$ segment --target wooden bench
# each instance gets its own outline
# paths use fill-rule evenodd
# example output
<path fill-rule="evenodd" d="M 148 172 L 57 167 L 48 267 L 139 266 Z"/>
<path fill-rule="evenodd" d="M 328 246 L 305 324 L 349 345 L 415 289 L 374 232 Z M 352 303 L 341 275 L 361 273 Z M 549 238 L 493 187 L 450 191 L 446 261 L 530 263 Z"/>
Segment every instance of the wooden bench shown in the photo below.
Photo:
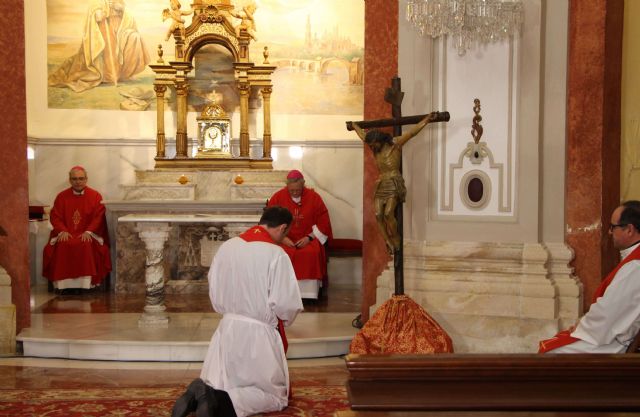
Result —
<path fill-rule="evenodd" d="M 327 249 L 327 253 L 328 257 L 362 257 L 362 240 L 356 239 L 336 238 L 328 242 Z"/>
<path fill-rule="evenodd" d="M 576 412 L 554 411 L 456 411 L 360 411 L 347 410 L 343 411 L 339 411 L 334 415 L 337 417 L 623 417 L 640 416 L 640 413 L 596 411 L 587 412 L 587 411 Z"/>
<path fill-rule="evenodd" d="M 597 412 L 622 411 L 640 411 L 640 397 L 638 390 L 640 379 L 640 355 L 566 354 L 562 355 L 514 354 L 495 355 L 491 354 L 439 354 L 435 355 L 348 355 L 345 360 L 350 375 L 347 384 L 348 395 L 352 411 L 394 411 L 393 415 L 402 415 L 394 412 L 423 411 L 591 411 Z"/>

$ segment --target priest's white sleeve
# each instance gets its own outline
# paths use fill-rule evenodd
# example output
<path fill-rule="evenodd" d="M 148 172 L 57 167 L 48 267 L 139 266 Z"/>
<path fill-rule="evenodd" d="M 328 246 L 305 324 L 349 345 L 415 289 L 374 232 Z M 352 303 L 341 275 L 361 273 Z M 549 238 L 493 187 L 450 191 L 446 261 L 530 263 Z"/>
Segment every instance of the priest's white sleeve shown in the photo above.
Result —
<path fill-rule="evenodd" d="M 590 306 L 589 310 L 581 319 L 575 330 L 571 335 L 594 345 L 607 345 L 615 341 L 623 345 L 633 338 L 640 327 L 640 261 L 631 261 L 621 267 L 601 298 Z"/>
<path fill-rule="evenodd" d="M 328 236 L 321 231 L 320 230 L 317 225 L 314 224 L 312 227 L 312 232 L 315 237 L 320 241 L 320 243 L 324 245 L 328 239 Z"/>
<path fill-rule="evenodd" d="M 291 325 L 299 312 L 303 310 L 302 300 L 294 270 L 288 255 L 282 250 L 282 254 L 272 261 L 270 275 L 269 306 L 279 319 L 283 320 L 285 326 Z"/>

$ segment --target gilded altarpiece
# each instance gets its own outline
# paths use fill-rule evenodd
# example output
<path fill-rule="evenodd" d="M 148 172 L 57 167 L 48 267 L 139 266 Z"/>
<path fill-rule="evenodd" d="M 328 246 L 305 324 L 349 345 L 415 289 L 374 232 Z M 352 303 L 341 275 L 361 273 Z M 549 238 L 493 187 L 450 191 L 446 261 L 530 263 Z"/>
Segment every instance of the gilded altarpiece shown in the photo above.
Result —
<path fill-rule="evenodd" d="M 150 65 L 156 76 L 154 83 L 157 99 L 156 168 L 203 168 L 210 169 L 259 168 L 272 169 L 271 146 L 271 129 L 270 98 L 272 90 L 271 76 L 276 68 L 268 64 L 268 49 L 265 48 L 263 65 L 257 65 L 249 59 L 249 47 L 252 39 L 255 39 L 253 16 L 255 5 L 246 5 L 240 13 L 235 12 L 230 0 L 199 0 L 192 4 L 192 22 L 186 29 L 181 18 L 175 17 L 168 36 L 173 36 L 175 43 L 175 61 L 165 62 L 162 57 L 163 51 L 159 49 L 157 63 Z M 235 85 L 240 97 L 240 140 L 238 156 L 228 155 L 206 151 L 203 146 L 199 146 L 197 157 L 191 157 L 188 153 L 187 118 L 190 81 L 188 75 L 193 69 L 193 61 L 196 54 L 202 47 L 211 44 L 220 45 L 229 51 L 233 57 L 233 64 Z M 249 144 L 249 102 L 251 94 L 261 93 L 263 104 L 262 158 L 251 158 Z M 164 90 L 171 86 L 176 92 L 177 123 L 176 140 L 176 153 L 174 158 L 167 158 L 165 150 Z M 221 137 L 223 133 L 219 124 L 209 126 L 208 133 L 216 130 Z M 236 27 L 233 22 L 238 17 L 242 20 Z M 223 110 L 218 107 L 218 113 Z M 201 117 L 206 116 L 206 110 Z M 171 13 L 166 9 L 165 14 Z"/>

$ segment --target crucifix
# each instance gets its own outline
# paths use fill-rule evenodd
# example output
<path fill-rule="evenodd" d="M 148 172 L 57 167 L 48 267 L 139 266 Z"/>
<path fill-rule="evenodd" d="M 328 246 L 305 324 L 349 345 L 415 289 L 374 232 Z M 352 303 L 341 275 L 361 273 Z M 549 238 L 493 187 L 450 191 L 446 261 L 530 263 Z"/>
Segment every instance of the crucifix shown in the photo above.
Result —
<path fill-rule="evenodd" d="M 354 130 L 373 152 L 379 174 L 374 197 L 374 208 L 377 222 L 389 251 L 394 257 L 395 295 L 404 295 L 403 258 L 403 214 L 402 205 L 405 201 L 406 189 L 402 175 L 402 146 L 421 131 L 428 123 L 449 121 L 450 117 L 449 112 L 434 112 L 424 115 L 401 117 L 401 105 L 404 94 L 401 90 L 401 82 L 399 77 L 393 77 L 390 88 L 385 91 L 385 101 L 391 104 L 393 118 L 367 121 L 347 122 L 347 130 Z M 393 137 L 389 134 L 376 129 L 370 130 L 366 132 L 362 129 L 385 127 L 393 127 Z M 415 125 L 406 133 L 402 134 L 402 125 Z"/>

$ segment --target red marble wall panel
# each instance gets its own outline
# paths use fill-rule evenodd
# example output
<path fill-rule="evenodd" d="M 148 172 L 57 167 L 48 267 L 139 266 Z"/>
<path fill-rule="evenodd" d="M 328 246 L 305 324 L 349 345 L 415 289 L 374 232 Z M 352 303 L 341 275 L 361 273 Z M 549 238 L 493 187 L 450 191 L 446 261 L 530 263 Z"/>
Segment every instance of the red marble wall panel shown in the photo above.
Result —
<path fill-rule="evenodd" d="M 592 295 L 602 279 L 617 262 L 618 258 L 608 235 L 608 228 L 611 212 L 619 205 L 620 191 L 620 102 L 622 46 L 623 0 L 593 0 L 588 2 L 573 0 L 570 4 L 567 126 L 567 150 L 566 241 L 575 251 L 574 269 L 584 284 L 585 307 L 589 305 Z"/>
<path fill-rule="evenodd" d="M 365 74 L 364 97 L 364 113 L 365 119 L 391 118 L 391 106 L 384 101 L 384 93 L 391 83 L 391 79 L 398 75 L 398 2 L 387 0 L 366 0 L 365 5 Z M 374 213 L 373 202 L 374 187 L 378 173 L 372 153 L 369 149 L 365 148 L 364 162 L 363 221 L 363 247 L 362 318 L 366 321 L 369 316 L 369 307 L 376 302 L 376 279 L 386 267 L 387 263 L 390 259 L 383 239 L 379 232 Z"/>
<path fill-rule="evenodd" d="M 0 103 L 0 124 L 2 131 L 0 138 L 0 225 L 8 235 L 0 238 L 0 264 L 6 269 L 12 280 L 12 298 L 17 310 L 17 331 L 30 325 L 30 279 L 28 247 L 29 236 L 28 231 L 28 174 L 26 154 L 27 141 L 26 122 L 24 12 L 24 4 L 22 0 L 5 0 L 0 3 L 0 60 L 2 67 L 2 77 L 0 77 L 0 89 L 2 96 Z"/>

